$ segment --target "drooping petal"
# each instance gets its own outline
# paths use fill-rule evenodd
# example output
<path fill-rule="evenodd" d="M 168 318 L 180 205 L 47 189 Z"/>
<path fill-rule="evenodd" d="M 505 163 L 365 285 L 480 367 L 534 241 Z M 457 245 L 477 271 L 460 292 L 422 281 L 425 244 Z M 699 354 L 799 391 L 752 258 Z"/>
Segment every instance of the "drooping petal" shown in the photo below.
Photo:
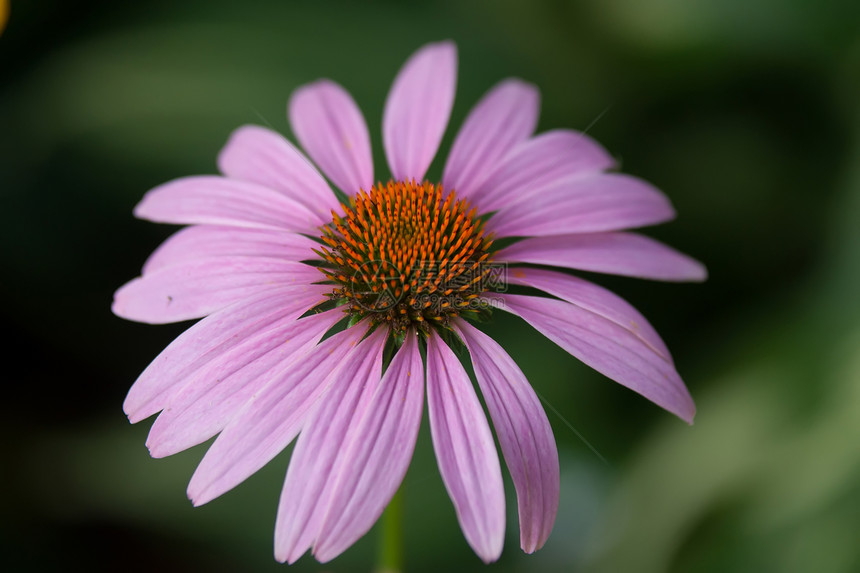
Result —
<path fill-rule="evenodd" d="M 291 96 L 288 107 L 289 122 L 300 143 L 325 174 L 343 191 L 349 195 L 357 193 L 360 189 L 369 190 L 373 183 L 373 165 L 369 134 L 363 115 L 350 94 L 338 84 L 329 80 L 321 80 L 298 88 Z"/>
<path fill-rule="evenodd" d="M 427 344 L 427 390 L 431 435 L 439 469 L 449 495 L 452 499 L 461 528 L 468 543 L 482 560 L 487 563 L 494 561 L 500 556 L 504 540 L 505 520 L 505 503 L 500 465 L 490 429 L 469 377 L 454 353 L 435 335 L 430 335 Z"/>
<path fill-rule="evenodd" d="M 299 232 L 313 232 L 319 224 L 320 217 L 301 204 L 272 189 L 253 183 L 216 176 L 195 176 L 174 180 L 149 191 L 135 208 L 134 212 L 136 217 L 160 223 L 225 225 L 243 227 L 280 229 Z"/>
<path fill-rule="evenodd" d="M 252 125 L 246 125 L 235 130 L 218 156 L 218 168 L 225 176 L 258 184 L 279 191 L 294 201 L 301 203 L 317 216 L 320 225 L 330 220 L 330 210 L 336 210 L 339 206 L 333 191 L 307 158 L 291 143 L 279 133 L 263 127 Z"/>
<path fill-rule="evenodd" d="M 323 291 L 321 286 L 318 292 L 309 291 L 306 295 L 297 296 L 294 289 L 286 288 L 263 292 L 203 319 L 184 332 L 157 356 L 138 378 L 131 388 L 125 400 L 123 407 L 131 422 L 135 423 L 152 415 L 165 407 L 176 392 L 181 389 L 191 375 L 211 362 L 222 360 L 229 355 L 230 350 L 251 334 L 270 328 L 281 320 L 293 320 L 305 312 Z"/>
<path fill-rule="evenodd" d="M 421 181 L 434 157 L 449 119 L 454 99 L 456 87 L 457 59 L 456 46 L 449 41 L 426 45 L 413 54 L 403 66 L 394 81 L 386 100 L 383 119 L 383 142 L 388 163 L 395 180 L 407 181 L 413 179 Z"/>
<path fill-rule="evenodd" d="M 320 244 L 305 236 L 280 230 L 258 229 L 205 225 L 194 225 L 182 229 L 171 236 L 150 255 L 143 267 L 143 274 L 148 274 L 169 266 L 193 261 L 202 258 L 225 256 L 267 257 L 296 262 L 320 258 L 313 251 Z"/>
<path fill-rule="evenodd" d="M 469 350 L 478 383 L 488 408 L 507 465 L 517 492 L 521 547 L 526 553 L 532 553 L 543 546 L 552 530 L 558 509 L 560 482 L 558 454 L 551 427 L 538 397 L 517 365 L 498 343 L 465 321 L 459 321 L 456 328 Z"/>
<path fill-rule="evenodd" d="M 653 239 L 639 234 L 615 232 L 610 233 L 576 234 L 529 238 L 502 249 L 497 253 L 495 259 L 499 261 L 549 265 L 581 270 L 667 281 L 704 281 L 707 275 L 705 267 L 697 261 Z"/>
<path fill-rule="evenodd" d="M 372 527 L 396 492 L 406 474 L 415 446 L 420 423 L 423 398 L 423 367 L 416 336 L 409 332 L 401 348 L 395 356 L 360 420 L 354 418 L 346 432 L 347 444 L 338 458 L 326 487 L 332 491 L 329 495 L 328 510 L 313 551 L 319 562 L 326 562 L 336 557 L 354 543 Z"/>
<path fill-rule="evenodd" d="M 479 207 L 482 213 L 491 212 L 519 202 L 536 192 L 559 181 L 602 171 L 614 167 L 614 161 L 604 148 L 585 134 L 569 130 L 554 130 L 539 135 L 518 145 L 502 160 L 499 166 L 480 187 L 468 194 L 474 205 Z"/>
<path fill-rule="evenodd" d="M 490 90 L 472 110 L 457 135 L 446 163 L 443 178 L 445 189 L 455 189 L 461 196 L 467 196 L 482 184 L 497 166 L 500 160 L 519 143 L 525 140 L 533 133 L 538 121 L 540 95 L 536 87 L 517 79 L 507 79 Z"/>
<path fill-rule="evenodd" d="M 292 368 L 276 377 L 253 398 L 247 404 L 239 416 L 232 420 L 209 449 L 192 477 L 188 487 L 188 496 L 196 506 L 204 504 L 236 486 L 265 465 L 294 439 L 321 397 L 325 394 L 324 404 L 333 399 L 332 384 L 338 377 L 352 377 L 357 359 L 356 345 L 365 331 L 359 326 L 337 334 L 322 343 L 295 363 Z"/>
<path fill-rule="evenodd" d="M 134 279 L 116 291 L 112 311 L 120 317 L 145 323 L 156 324 L 182 321 L 202 317 L 262 291 L 289 286 L 317 292 L 317 288 L 310 284 L 325 278 L 317 269 L 308 265 L 273 258 L 234 256 L 203 258 L 167 267 Z"/>
<path fill-rule="evenodd" d="M 333 484 L 329 484 L 334 466 L 347 438 L 350 426 L 357 423 L 368 414 L 368 407 L 381 382 L 382 351 L 387 333 L 386 329 L 377 329 L 344 360 L 347 364 L 333 379 L 326 395 L 300 435 L 293 453 L 280 499 L 275 530 L 275 556 L 278 561 L 293 563 L 311 546 L 318 535 L 327 511 Z"/>
<path fill-rule="evenodd" d="M 650 323 L 632 306 L 619 296 L 595 284 L 577 277 L 558 272 L 540 269 L 526 268 L 516 268 L 507 270 L 506 279 L 509 284 L 517 284 L 537 288 L 601 316 L 628 330 L 648 345 L 665 359 L 671 362 L 671 355 L 667 347 Z"/>
<path fill-rule="evenodd" d="M 527 204 L 515 204 L 501 209 L 488 221 L 487 228 L 500 237 L 555 235 L 569 233 L 587 233 L 619 230 L 662 223 L 674 218 L 675 212 L 666 196 L 649 184 L 640 179 L 618 174 L 599 174 L 586 177 L 576 177 L 560 181 L 529 196 Z"/>
<path fill-rule="evenodd" d="M 221 431 L 260 390 L 274 380 L 281 380 L 302 356 L 317 344 L 323 335 L 344 316 L 336 308 L 324 313 L 309 316 L 298 320 L 290 318 L 260 332 L 254 333 L 220 357 L 190 375 L 183 388 L 174 394 L 151 428 L 146 444 L 152 456 L 157 458 L 169 456 L 203 442 Z"/>
<path fill-rule="evenodd" d="M 575 357 L 604 375 L 631 389 L 691 424 L 695 413 L 695 405 L 683 382 L 672 364 L 666 360 L 631 332 L 612 321 L 562 300 L 507 294 L 496 294 L 504 303 L 504 310 L 520 316 L 536 329 Z"/>

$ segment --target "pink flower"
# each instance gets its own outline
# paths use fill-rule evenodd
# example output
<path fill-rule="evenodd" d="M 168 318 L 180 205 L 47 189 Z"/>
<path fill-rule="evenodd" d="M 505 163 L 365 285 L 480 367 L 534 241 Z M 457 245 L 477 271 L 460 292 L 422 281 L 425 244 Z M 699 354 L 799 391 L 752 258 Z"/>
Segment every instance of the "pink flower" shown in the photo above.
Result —
<path fill-rule="evenodd" d="M 156 222 L 189 225 L 169 238 L 146 262 L 141 275 L 117 291 L 112 311 L 121 317 L 152 324 L 203 318 L 168 346 L 133 384 L 123 407 L 133 423 L 160 412 L 146 443 L 154 457 L 168 456 L 218 435 L 191 479 L 187 493 L 196 506 L 214 499 L 255 473 L 298 436 L 280 499 L 275 532 L 275 558 L 292 563 L 310 548 L 321 563 L 335 558 L 371 528 L 400 485 L 412 457 L 423 407 L 425 382 L 432 439 L 440 471 L 467 542 L 486 563 L 500 557 L 505 530 L 505 502 L 500 465 L 490 427 L 468 375 L 448 343 L 466 346 L 517 494 L 522 549 L 531 553 L 545 544 L 555 521 L 559 494 L 559 464 L 551 427 L 536 395 L 515 363 L 495 341 L 469 322 L 498 308 L 517 315 L 575 357 L 690 423 L 695 407 L 661 338 L 635 308 L 603 288 L 547 266 L 673 281 L 703 280 L 703 265 L 645 236 L 623 230 L 672 220 L 674 212 L 666 197 L 645 181 L 607 171 L 614 163 L 604 149 L 581 133 L 561 129 L 533 136 L 540 106 L 537 88 L 516 78 L 499 83 L 473 108 L 456 137 L 440 184 L 421 183 L 440 143 L 454 101 L 457 61 L 452 42 L 425 45 L 407 61 L 393 83 L 385 105 L 382 138 L 393 181 L 375 184 L 368 128 L 356 103 L 340 85 L 325 79 L 299 88 L 289 101 L 289 118 L 297 138 L 316 166 L 351 200 L 343 206 L 310 161 L 280 134 L 249 125 L 234 132 L 217 160 L 222 176 L 188 176 L 147 192 L 134 214 Z M 533 287 L 551 296 L 533 296 L 506 292 L 509 287 Z M 498 250 L 491 239 L 520 238 Z M 331 329 L 348 317 L 348 328 Z"/>

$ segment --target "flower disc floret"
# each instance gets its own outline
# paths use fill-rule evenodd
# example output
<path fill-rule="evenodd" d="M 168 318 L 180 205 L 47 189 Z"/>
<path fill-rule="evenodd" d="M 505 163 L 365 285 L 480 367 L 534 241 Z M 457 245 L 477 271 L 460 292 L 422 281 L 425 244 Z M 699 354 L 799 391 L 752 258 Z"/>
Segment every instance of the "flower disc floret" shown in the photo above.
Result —
<path fill-rule="evenodd" d="M 331 296 L 357 320 L 367 317 L 375 324 L 387 323 L 394 331 L 403 332 L 412 326 L 424 330 L 436 325 L 445 326 L 462 312 L 474 307 L 480 294 L 486 290 L 486 279 L 491 270 L 491 239 L 485 235 L 483 222 L 465 199 L 458 199 L 454 190 L 446 192 L 440 184 L 391 181 L 374 185 L 369 192 L 360 191 L 348 205 L 342 205 L 344 216 L 333 213 L 333 223 L 323 228 L 322 240 L 328 245 L 319 252 L 328 265 L 320 270 L 337 285 Z"/>

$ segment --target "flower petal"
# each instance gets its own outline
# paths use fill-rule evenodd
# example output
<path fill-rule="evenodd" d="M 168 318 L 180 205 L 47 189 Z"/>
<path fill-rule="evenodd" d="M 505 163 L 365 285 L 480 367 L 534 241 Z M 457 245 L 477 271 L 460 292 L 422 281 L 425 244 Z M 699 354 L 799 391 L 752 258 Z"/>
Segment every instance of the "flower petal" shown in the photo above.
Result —
<path fill-rule="evenodd" d="M 320 217 L 299 203 L 274 190 L 257 184 L 214 176 L 195 176 L 174 180 L 149 191 L 135 208 L 135 216 L 155 222 L 179 224 L 207 224 L 257 228 L 268 228 L 302 232 L 311 232 L 319 226 Z"/>
<path fill-rule="evenodd" d="M 269 257 L 296 262 L 320 258 L 313 251 L 320 244 L 305 236 L 280 230 L 258 229 L 205 225 L 194 225 L 182 229 L 171 236 L 150 255 L 143 267 L 143 274 L 148 274 L 169 266 L 193 261 L 200 258 L 227 256 Z"/>
<path fill-rule="evenodd" d="M 305 353 L 315 346 L 326 332 L 344 317 L 341 311 L 332 310 L 297 320 L 291 317 L 278 322 L 274 328 L 267 328 L 244 339 L 237 345 L 190 376 L 182 389 L 175 393 L 151 428 L 146 444 L 152 456 L 158 458 L 172 455 L 207 440 L 222 430 L 252 398 L 258 395 L 261 389 L 272 381 L 281 379 Z"/>
<path fill-rule="evenodd" d="M 406 474 L 414 449 L 420 424 L 423 399 L 423 365 L 416 336 L 410 332 L 386 371 L 379 386 L 360 419 L 354 418 L 346 432 L 348 444 L 339 455 L 326 488 L 330 490 L 327 514 L 314 547 L 314 555 L 321 562 L 326 562 L 338 556 L 368 531 L 377 520 L 396 492 Z"/>
<path fill-rule="evenodd" d="M 450 116 L 456 89 L 457 56 L 456 47 L 451 41 L 425 45 L 409 58 L 396 77 L 386 100 L 383 119 L 383 142 L 389 166 L 395 180 L 406 181 L 422 181 L 427 170 L 435 155 Z"/>
<path fill-rule="evenodd" d="M 373 165 L 369 133 L 363 115 L 354 100 L 344 88 L 331 80 L 320 80 L 299 88 L 292 94 L 288 106 L 289 121 L 296 136 L 302 146 L 325 173 L 340 189 L 349 195 L 357 193 L 360 189 L 369 190 L 373 183 Z"/>
<path fill-rule="evenodd" d="M 235 130 L 218 156 L 218 168 L 227 177 L 255 183 L 279 191 L 287 197 L 303 205 L 318 216 L 317 220 L 320 225 L 330 220 L 330 210 L 338 210 L 339 204 L 332 190 L 311 163 L 296 147 L 280 134 L 272 130 L 254 125 L 246 125 Z"/>
<path fill-rule="evenodd" d="M 133 424 L 163 409 L 193 373 L 212 361 L 223 360 L 230 350 L 253 333 L 266 329 L 280 320 L 293 320 L 305 312 L 319 295 L 312 290 L 302 296 L 296 296 L 295 289 L 284 288 L 266 291 L 209 316 L 194 325 L 180 335 L 155 358 L 133 384 L 123 405 L 124 410 Z"/>
<path fill-rule="evenodd" d="M 505 526 L 505 501 L 500 466 L 489 425 L 467 374 L 454 354 L 437 335 L 430 335 L 427 344 L 427 389 L 431 435 L 439 469 L 448 492 L 454 504 L 459 523 L 468 543 L 485 563 L 497 560 L 502 550 Z"/>
<path fill-rule="evenodd" d="M 502 249 L 497 253 L 495 259 L 499 261 L 549 265 L 588 271 L 667 281 L 704 281 L 708 273 L 701 263 L 651 238 L 633 233 L 595 233 L 591 234 L 576 234 L 529 238 Z"/>
<path fill-rule="evenodd" d="M 599 172 L 614 166 L 614 161 L 604 148 L 585 134 L 570 130 L 554 130 L 539 135 L 515 147 L 502 161 L 500 165 L 479 188 L 469 194 L 470 200 L 484 213 L 491 212 L 516 203 L 537 191 L 564 179 Z"/>
<path fill-rule="evenodd" d="M 470 353 L 476 377 L 494 425 L 504 457 L 517 492 L 521 546 L 525 552 L 531 553 L 542 547 L 551 533 L 558 509 L 560 482 L 558 454 L 551 427 L 538 397 L 517 365 L 498 343 L 465 321 L 458 321 L 456 329 L 463 339 Z"/>
<path fill-rule="evenodd" d="M 497 166 L 500 159 L 519 143 L 525 140 L 533 133 L 538 121 L 540 98 L 539 92 L 535 86 L 516 79 L 506 79 L 488 92 L 470 113 L 456 137 L 446 163 L 443 178 L 444 188 L 454 189 L 463 196 L 467 196 L 485 181 Z"/>
<path fill-rule="evenodd" d="M 606 376 L 631 389 L 691 424 L 695 413 L 695 404 L 673 365 L 660 356 L 650 347 L 628 330 L 609 320 L 562 300 L 507 294 L 496 294 L 504 303 L 503 309 L 521 317 L 552 341 L 583 362 Z"/>
<path fill-rule="evenodd" d="M 232 420 L 209 449 L 192 477 L 187 494 L 196 506 L 204 504 L 231 489 L 261 468 L 280 452 L 293 440 L 324 393 L 326 403 L 332 398 L 331 385 L 338 376 L 352 376 L 352 370 L 356 365 L 357 344 L 364 331 L 361 327 L 349 329 L 330 337 L 294 364 L 292 368 L 276 377 L 251 400 L 237 417 Z"/>
<path fill-rule="evenodd" d="M 324 278 L 318 269 L 307 265 L 271 258 L 239 256 L 203 258 L 163 268 L 135 279 L 118 289 L 114 296 L 112 310 L 116 315 L 129 320 L 153 324 L 175 322 L 202 317 L 264 290 L 289 286 L 301 288 L 305 292 L 310 288 L 314 293 L 320 290 L 311 284 Z"/>
<path fill-rule="evenodd" d="M 506 277 L 508 283 L 528 286 L 539 289 L 599 315 L 621 326 L 639 338 L 665 359 L 672 362 L 671 354 L 663 341 L 647 320 L 632 306 L 620 297 L 609 291 L 595 284 L 573 276 L 553 271 L 529 268 L 516 268 L 507 270 Z"/>
<path fill-rule="evenodd" d="M 350 426 L 357 423 L 367 414 L 369 404 L 381 381 L 382 350 L 388 330 L 379 328 L 342 361 L 347 364 L 330 382 L 330 388 L 299 437 L 291 459 L 279 504 L 275 532 L 275 556 L 278 561 L 293 563 L 312 545 L 319 532 L 327 512 L 333 468 L 347 438 Z"/>
<path fill-rule="evenodd" d="M 666 196 L 649 184 L 639 179 L 620 174 L 601 174 L 585 177 L 577 177 L 560 181 L 529 196 L 526 209 L 520 204 L 510 205 L 498 211 L 487 223 L 487 229 L 499 236 L 534 236 L 611 231 L 657 224 L 674 218 L 675 212 Z"/>

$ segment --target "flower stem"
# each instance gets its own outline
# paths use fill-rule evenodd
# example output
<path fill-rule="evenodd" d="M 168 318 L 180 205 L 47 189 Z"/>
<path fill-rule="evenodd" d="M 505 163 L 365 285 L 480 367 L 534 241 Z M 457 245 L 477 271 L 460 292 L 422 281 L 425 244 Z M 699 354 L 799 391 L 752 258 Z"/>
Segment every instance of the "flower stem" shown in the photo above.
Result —
<path fill-rule="evenodd" d="M 403 505 L 402 498 L 402 486 L 392 499 L 383 513 L 381 527 L 381 534 L 376 573 L 401 573 L 403 569 L 403 547 L 402 524 Z"/>

